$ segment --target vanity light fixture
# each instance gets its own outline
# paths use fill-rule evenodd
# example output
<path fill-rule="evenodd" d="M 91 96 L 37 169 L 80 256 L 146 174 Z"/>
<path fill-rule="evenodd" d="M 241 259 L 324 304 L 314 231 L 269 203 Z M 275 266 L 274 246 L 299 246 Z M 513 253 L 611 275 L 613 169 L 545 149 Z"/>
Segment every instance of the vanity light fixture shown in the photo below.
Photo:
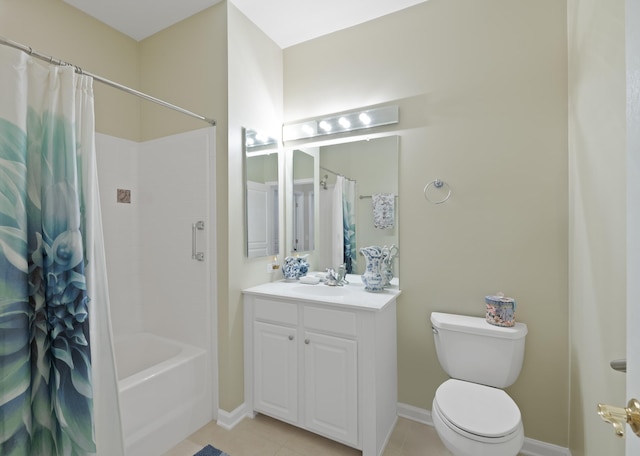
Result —
<path fill-rule="evenodd" d="M 283 141 L 297 140 L 319 136 L 346 132 L 392 124 L 398 123 L 399 116 L 398 111 L 398 106 L 388 106 L 384 107 L 367 109 L 334 115 L 330 115 L 315 119 L 289 124 L 283 126 Z"/>
<path fill-rule="evenodd" d="M 245 134 L 245 146 L 248 152 L 276 148 L 278 143 L 277 139 L 270 136 L 262 132 L 250 129 L 246 129 Z"/>

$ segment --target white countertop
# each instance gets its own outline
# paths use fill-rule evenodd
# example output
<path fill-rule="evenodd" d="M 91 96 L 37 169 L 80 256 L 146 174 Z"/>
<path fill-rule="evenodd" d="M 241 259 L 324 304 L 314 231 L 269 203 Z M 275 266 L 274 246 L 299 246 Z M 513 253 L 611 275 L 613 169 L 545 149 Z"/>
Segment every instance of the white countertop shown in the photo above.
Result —
<path fill-rule="evenodd" d="M 341 306 L 364 310 L 378 311 L 382 309 L 395 299 L 401 292 L 395 284 L 378 293 L 366 292 L 360 275 L 347 274 L 348 285 L 332 287 L 321 283 L 315 285 L 305 284 L 298 281 L 289 281 L 281 280 L 267 283 L 244 289 L 243 294 L 275 298 L 285 298 L 289 300 L 324 303 L 334 306 Z"/>

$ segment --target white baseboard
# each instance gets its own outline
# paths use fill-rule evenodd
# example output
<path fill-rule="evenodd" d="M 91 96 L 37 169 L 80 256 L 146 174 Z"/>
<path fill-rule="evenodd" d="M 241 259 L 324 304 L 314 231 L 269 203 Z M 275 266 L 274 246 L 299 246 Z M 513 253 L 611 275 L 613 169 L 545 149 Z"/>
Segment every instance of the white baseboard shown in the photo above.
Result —
<path fill-rule="evenodd" d="M 567 448 L 528 438 L 525 438 L 525 441 L 520 453 L 527 456 L 571 456 L 571 451 Z"/>
<path fill-rule="evenodd" d="M 228 430 L 232 429 L 246 417 L 253 417 L 253 413 L 247 409 L 245 402 L 231 412 L 226 411 L 218 408 L 217 424 L 221 427 Z"/>
<path fill-rule="evenodd" d="M 528 438 L 526 438 L 523 447 L 520 453 L 527 456 L 571 456 L 570 449 Z M 433 427 L 433 421 L 429 410 L 419 408 L 406 404 L 398 403 L 397 408 L 397 412 L 398 416 L 428 425 Z"/>
<path fill-rule="evenodd" d="M 398 403 L 397 408 L 397 412 L 398 416 L 405 418 L 431 426 L 433 426 L 433 421 L 431 417 L 431 413 L 429 410 L 423 409 L 406 404 Z"/>

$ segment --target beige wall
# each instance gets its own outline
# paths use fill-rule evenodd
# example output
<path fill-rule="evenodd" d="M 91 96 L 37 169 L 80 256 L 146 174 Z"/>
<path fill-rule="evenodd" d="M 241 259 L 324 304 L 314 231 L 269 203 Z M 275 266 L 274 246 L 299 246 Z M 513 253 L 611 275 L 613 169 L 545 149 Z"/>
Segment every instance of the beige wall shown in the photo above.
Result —
<path fill-rule="evenodd" d="M 570 220 L 570 272 L 571 387 L 570 434 L 571 449 L 574 456 L 624 455 L 624 441 L 614 438 L 612 428 L 601 421 L 595 412 L 596 403 L 625 404 L 625 376 L 610 369 L 609 362 L 613 359 L 625 357 L 626 295 L 626 253 L 625 108 L 625 0 L 568 0 L 569 94 Z"/>
<path fill-rule="evenodd" d="M 518 300 L 517 318 L 530 326 L 522 375 L 509 391 L 521 409 L 527 437 L 568 447 L 569 372 L 568 367 L 567 112 L 567 37 L 566 2 L 554 0 L 515 2 L 508 0 L 433 0 L 386 17 L 292 47 L 284 50 L 285 121 L 391 101 L 400 105 L 400 281 L 403 292 L 398 303 L 399 401 L 429 410 L 436 387 L 447 377 L 438 365 L 428 318 L 431 310 L 483 315 L 485 295 L 501 290 Z M 452 197 L 446 204 L 432 205 L 425 200 L 422 187 L 437 177 L 451 185 Z"/>
<path fill-rule="evenodd" d="M 140 41 L 141 90 L 152 95 L 196 113 L 216 120 L 219 132 L 222 132 L 217 139 L 217 145 L 226 152 L 227 99 L 227 44 L 226 5 L 222 2 L 182 21 L 145 39 Z M 149 102 L 142 103 L 141 137 L 146 140 L 206 127 L 208 123 Z"/>
<path fill-rule="evenodd" d="M 139 50 L 137 42 L 59 0 L 0 0 L 0 35 L 28 46 L 39 52 L 74 64 L 89 72 L 134 88 L 139 88 L 140 80 Z M 96 127 L 98 132 L 133 140 L 140 140 L 140 99 L 99 83 L 94 83 Z"/>
<path fill-rule="evenodd" d="M 220 350 L 227 350 L 228 364 L 219 368 L 227 370 L 226 384 L 221 381 L 220 402 L 223 409 L 231 411 L 242 404 L 244 400 L 243 373 L 243 336 L 242 289 L 251 286 L 270 281 L 275 274 L 266 273 L 267 259 L 248 259 L 245 254 L 246 248 L 244 229 L 244 196 L 241 128 L 246 127 L 269 133 L 271 137 L 279 138 L 282 124 L 282 50 L 232 5 L 228 2 L 228 64 L 229 82 L 228 86 L 229 108 L 229 162 L 228 173 L 229 177 L 228 222 L 229 229 L 228 244 L 229 253 L 228 310 L 226 321 L 228 335 L 226 339 L 219 338 Z M 280 245 L 284 241 L 282 228 L 280 234 Z M 283 215 L 281 210 L 280 221 L 282 227 Z M 284 169 L 281 162 L 280 173 Z"/>

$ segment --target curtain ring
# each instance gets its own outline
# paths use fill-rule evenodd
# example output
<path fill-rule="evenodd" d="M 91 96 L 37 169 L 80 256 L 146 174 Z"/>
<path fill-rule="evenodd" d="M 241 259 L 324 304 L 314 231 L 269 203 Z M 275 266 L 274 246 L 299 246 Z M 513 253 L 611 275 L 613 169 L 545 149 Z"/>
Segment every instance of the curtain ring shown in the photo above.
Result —
<path fill-rule="evenodd" d="M 423 192 L 426 199 L 430 202 L 434 204 L 441 204 L 445 202 L 450 198 L 451 194 L 451 189 L 449 185 L 445 182 L 439 179 L 435 179 L 435 180 L 428 183 L 424 188 Z M 431 185 L 435 188 L 440 189 L 446 186 L 447 190 L 448 190 L 447 194 L 443 199 L 439 200 L 433 200 L 428 196 L 427 191 Z"/>

